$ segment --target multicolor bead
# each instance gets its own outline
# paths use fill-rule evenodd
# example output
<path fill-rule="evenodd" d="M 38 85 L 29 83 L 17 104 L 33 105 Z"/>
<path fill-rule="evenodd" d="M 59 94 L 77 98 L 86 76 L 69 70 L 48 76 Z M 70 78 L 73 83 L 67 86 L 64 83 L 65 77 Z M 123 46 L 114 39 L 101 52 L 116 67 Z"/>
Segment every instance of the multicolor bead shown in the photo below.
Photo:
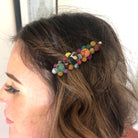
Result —
<path fill-rule="evenodd" d="M 74 65 L 75 64 L 77 63 L 78 57 L 76 52 L 72 52 L 68 57 L 68 61 L 69 63 Z"/>
<path fill-rule="evenodd" d="M 76 63 L 73 67 L 77 69 L 78 67 L 79 69 L 79 65 L 77 64 Z"/>
<path fill-rule="evenodd" d="M 100 40 L 96 45 L 96 42 L 95 41 L 91 41 L 90 44 L 84 45 L 81 48 L 77 49 L 77 52 L 67 52 L 65 55 L 65 57 L 63 57 L 62 61 L 58 61 L 58 64 L 55 64 L 53 65 L 52 74 L 57 74 L 59 76 L 63 76 L 63 74 L 67 74 L 68 72 L 68 70 L 73 70 L 74 67 L 76 69 L 80 67 L 78 66 L 82 64 L 82 62 L 87 62 L 85 61 L 90 60 L 92 59 L 92 55 L 96 52 L 99 51 L 100 46 L 102 43 Z"/>

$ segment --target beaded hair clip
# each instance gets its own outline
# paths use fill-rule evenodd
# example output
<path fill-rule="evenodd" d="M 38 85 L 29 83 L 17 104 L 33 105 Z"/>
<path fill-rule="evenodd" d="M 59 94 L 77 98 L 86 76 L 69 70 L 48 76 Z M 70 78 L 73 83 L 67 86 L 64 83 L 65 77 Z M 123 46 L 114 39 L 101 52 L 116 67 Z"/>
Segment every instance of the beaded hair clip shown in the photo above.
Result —
<path fill-rule="evenodd" d="M 99 47 L 102 43 L 100 40 L 97 44 L 95 41 L 91 41 L 90 44 L 84 45 L 80 48 L 82 49 L 77 49 L 77 52 L 67 52 L 65 55 L 65 56 L 62 61 L 58 61 L 58 63 L 56 64 L 54 64 L 52 71 L 53 74 L 58 74 L 56 75 L 61 76 L 64 74 L 62 73 L 67 74 L 68 70 L 73 70 L 74 67 L 76 69 L 80 67 L 78 66 L 82 64 L 82 62 L 86 62 L 88 60 L 92 59 L 92 54 L 93 54 L 98 51 L 99 51 Z"/>

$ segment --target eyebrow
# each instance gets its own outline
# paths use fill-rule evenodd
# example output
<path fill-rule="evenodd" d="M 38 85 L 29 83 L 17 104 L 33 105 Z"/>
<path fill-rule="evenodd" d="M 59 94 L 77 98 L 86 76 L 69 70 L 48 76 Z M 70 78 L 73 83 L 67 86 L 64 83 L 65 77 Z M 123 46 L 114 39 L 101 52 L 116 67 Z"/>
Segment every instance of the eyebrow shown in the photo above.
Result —
<path fill-rule="evenodd" d="M 23 85 L 14 75 L 6 72 L 6 74 L 7 76 L 15 81 L 20 84 Z"/>

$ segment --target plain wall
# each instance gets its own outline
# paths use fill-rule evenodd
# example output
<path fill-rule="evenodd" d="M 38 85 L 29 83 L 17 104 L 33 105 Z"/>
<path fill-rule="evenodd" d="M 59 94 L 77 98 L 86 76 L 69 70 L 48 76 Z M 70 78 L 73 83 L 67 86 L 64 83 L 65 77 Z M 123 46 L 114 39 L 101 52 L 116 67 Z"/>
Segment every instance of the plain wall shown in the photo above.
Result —
<path fill-rule="evenodd" d="M 59 5 L 59 12 L 68 11 L 80 11 L 78 10 L 87 11 L 96 14 L 100 15 L 112 25 L 118 34 L 121 42 L 123 45 L 124 52 L 126 56 L 128 63 L 130 64 L 135 75 L 137 75 L 138 69 L 138 46 L 137 42 L 138 22 L 137 15 L 138 11 L 137 6 L 137 0 L 129 1 L 131 0 L 125 1 L 127 0 L 94 0 L 96 1 L 90 0 L 60 0 L 58 1 Z M 9 37 L 13 35 L 16 33 L 15 24 L 14 12 L 13 7 L 12 0 L 0 0 L 1 4 L 0 5 L 0 16 L 1 20 L 0 25 L 0 89 L 4 82 L 5 82 L 6 78 L 4 74 L 6 70 L 6 67 L 11 49 L 12 48 L 12 44 L 9 39 L 11 38 Z M 4 107 L 0 105 L 0 138 L 8 138 L 8 126 L 5 121 L 5 118 L 3 113 Z M 134 127 L 138 130 L 137 126 Z M 138 84 L 138 79 L 137 82 Z"/>
<path fill-rule="evenodd" d="M 15 24 L 14 11 L 13 7 L 12 0 L 0 0 L 0 89 L 4 82 L 5 82 L 6 78 L 4 74 L 5 70 L 6 72 L 6 67 L 8 60 L 11 49 L 11 45 L 12 45 L 11 41 L 8 40 L 14 35 L 16 31 Z M 4 111 L 4 106 L 0 105 L 0 138 L 8 138 L 8 133 L 9 127 L 6 123 L 3 111 Z"/>

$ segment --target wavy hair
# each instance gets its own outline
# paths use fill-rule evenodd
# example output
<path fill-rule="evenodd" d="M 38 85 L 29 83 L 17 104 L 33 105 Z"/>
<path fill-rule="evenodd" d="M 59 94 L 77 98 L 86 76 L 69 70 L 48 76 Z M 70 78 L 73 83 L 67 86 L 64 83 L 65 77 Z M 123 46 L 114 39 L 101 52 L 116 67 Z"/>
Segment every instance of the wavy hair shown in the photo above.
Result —
<path fill-rule="evenodd" d="M 137 104 L 138 100 L 134 87 L 127 75 L 127 69 L 125 60 L 119 40 L 113 28 L 106 22 L 98 17 L 88 13 L 64 13 L 60 15 L 55 15 L 49 18 L 43 18 L 28 24 L 20 30 L 20 32 L 14 37 L 14 41 L 21 40 L 24 44 L 21 51 L 21 56 L 24 63 L 28 68 L 34 68 L 39 73 L 55 92 L 55 97 L 53 105 L 54 107 L 54 117 L 51 132 L 51 138 L 118 138 L 123 137 L 124 131 L 135 123 L 136 119 Z M 63 58 L 65 53 L 69 51 L 75 51 L 83 45 L 88 43 L 93 40 L 98 41 L 102 41 L 102 45 L 99 52 L 93 55 L 93 58 L 82 65 L 77 69 L 75 69 L 60 77 L 51 73 L 54 64 Z"/>

